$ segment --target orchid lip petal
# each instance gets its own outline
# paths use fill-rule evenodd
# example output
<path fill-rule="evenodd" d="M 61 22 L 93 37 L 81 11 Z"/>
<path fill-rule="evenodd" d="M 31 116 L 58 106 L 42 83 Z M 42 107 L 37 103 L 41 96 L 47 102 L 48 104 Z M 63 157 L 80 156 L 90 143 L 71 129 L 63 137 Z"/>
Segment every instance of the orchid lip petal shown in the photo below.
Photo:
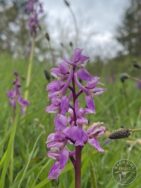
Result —
<path fill-rule="evenodd" d="M 61 151 L 63 152 L 59 152 L 61 153 L 57 156 L 57 160 L 52 167 L 49 173 L 48 178 L 51 179 L 57 179 L 60 174 L 64 168 L 69 158 L 69 154 L 68 150 L 64 149 L 64 150 Z"/>
<path fill-rule="evenodd" d="M 67 128 L 63 131 L 64 133 L 67 137 L 68 138 L 73 141 L 75 142 L 75 146 L 83 146 L 87 141 L 88 137 L 85 131 L 81 128 L 77 126 L 72 126 L 74 127 L 69 127 Z"/>
<path fill-rule="evenodd" d="M 88 139 L 88 143 L 94 147 L 96 147 L 94 148 L 100 152 L 104 152 L 104 150 L 100 145 L 97 139 L 95 138 L 91 138 L 93 139 Z"/>
<path fill-rule="evenodd" d="M 55 119 L 54 122 L 55 123 L 56 131 L 61 131 L 65 128 L 66 128 L 68 122 L 67 117 L 61 114 L 58 114 Z"/>
<path fill-rule="evenodd" d="M 57 162 L 56 161 L 50 170 L 48 177 L 48 179 L 57 179 L 61 172 L 60 165 L 58 161 Z"/>

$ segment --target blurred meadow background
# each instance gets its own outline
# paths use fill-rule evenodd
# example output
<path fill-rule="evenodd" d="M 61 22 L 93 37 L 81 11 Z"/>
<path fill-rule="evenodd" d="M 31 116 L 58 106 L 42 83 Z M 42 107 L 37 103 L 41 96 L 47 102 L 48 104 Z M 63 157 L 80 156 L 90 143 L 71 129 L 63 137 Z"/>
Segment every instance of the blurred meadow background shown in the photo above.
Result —
<path fill-rule="evenodd" d="M 46 113 L 45 109 L 49 101 L 47 97 L 46 84 L 53 79 L 50 75 L 50 69 L 64 58 L 71 56 L 74 48 L 78 47 L 84 49 L 84 52 L 91 58 L 86 68 L 94 75 L 99 76 L 106 89 L 105 93 L 99 97 L 95 97 L 96 114 L 89 116 L 89 123 L 100 121 L 105 123 L 107 130 L 112 131 L 121 128 L 127 128 L 134 129 L 141 128 L 141 0 L 110 0 L 106 1 L 102 0 L 72 0 L 68 1 L 58 0 L 42 0 L 43 13 L 40 17 L 38 30 L 35 40 L 35 44 L 32 56 L 32 64 L 30 85 L 26 86 L 27 72 L 29 68 L 29 62 L 31 59 L 32 38 L 27 26 L 28 16 L 25 11 L 26 0 L 0 0 L 0 188 L 59 188 L 74 187 L 73 165 L 69 162 L 66 166 L 58 181 L 50 181 L 46 178 L 53 161 L 47 157 L 46 140 L 47 136 L 54 130 L 53 119 L 54 116 Z M 93 149 L 88 145 L 83 149 L 82 168 L 82 188 L 119 188 L 123 187 L 134 188 L 140 188 L 141 182 L 141 132 L 136 132 L 127 138 L 123 139 L 108 141 L 106 136 L 99 140 L 106 153 L 102 154 Z M 12 123 L 12 110 L 9 104 L 7 93 L 12 88 L 13 76 L 13 72 L 18 72 L 21 78 L 22 91 L 23 95 L 28 89 L 28 99 L 30 103 L 24 116 L 21 115 L 18 119 L 15 134 Z M 117 183 L 112 176 L 112 169 L 115 163 L 122 159 L 127 159 L 133 162 L 137 168 L 137 177 L 131 184 L 124 186 Z"/>

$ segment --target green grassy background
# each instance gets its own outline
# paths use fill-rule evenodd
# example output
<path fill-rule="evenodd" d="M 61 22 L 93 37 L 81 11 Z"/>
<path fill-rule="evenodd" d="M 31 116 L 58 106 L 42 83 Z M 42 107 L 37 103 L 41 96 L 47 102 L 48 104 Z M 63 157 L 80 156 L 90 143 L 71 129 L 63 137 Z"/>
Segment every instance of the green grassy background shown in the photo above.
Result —
<path fill-rule="evenodd" d="M 29 98 L 30 104 L 26 116 L 22 117 L 18 120 L 14 146 L 14 158 L 13 162 L 14 168 L 13 179 L 10 181 L 9 168 L 6 174 L 5 184 L 5 188 L 67 188 L 74 188 L 74 172 L 71 163 L 69 162 L 60 176 L 58 181 L 52 182 L 47 179 L 48 172 L 53 162 L 47 157 L 46 144 L 45 144 L 48 134 L 53 131 L 53 115 L 45 113 L 45 108 L 49 101 L 48 101 L 46 89 L 47 81 L 44 76 L 44 69 L 50 70 L 48 62 L 42 63 L 34 62 L 31 84 L 29 92 Z M 101 144 L 105 150 L 104 154 L 99 153 L 89 145 L 86 146 L 83 151 L 82 168 L 82 188 L 119 188 L 123 187 L 134 188 L 140 188 L 141 178 L 141 144 L 138 143 L 129 145 L 127 141 L 129 140 L 136 141 L 141 138 L 141 133 L 139 132 L 128 137 L 130 138 L 109 142 L 111 143 L 105 145 L 106 137 L 100 140 Z M 141 114 L 140 110 L 141 102 L 141 90 L 137 89 L 135 83 L 130 80 L 123 84 L 120 82 L 119 75 L 120 71 L 125 72 L 124 66 L 118 69 L 116 74 L 116 67 L 112 68 L 108 65 L 104 65 L 98 73 L 107 90 L 103 95 L 95 97 L 96 109 L 97 114 L 88 116 L 91 123 L 98 121 L 102 121 L 105 123 L 108 130 L 114 130 L 121 127 L 130 128 L 141 128 Z M 13 78 L 13 72 L 18 71 L 22 78 L 22 89 L 24 93 L 25 80 L 28 62 L 25 60 L 16 60 L 5 54 L 1 54 L 0 57 L 0 158 L 2 159 L 7 147 L 12 128 L 11 121 L 11 109 L 9 106 L 6 94 L 11 87 Z M 132 184 L 125 186 L 118 185 L 112 176 L 112 169 L 114 164 L 120 159 L 129 159 L 137 166 L 137 176 Z M 109 72 L 109 68 L 115 77 L 114 82 L 106 81 L 112 78 L 108 77 Z M 94 74 L 96 70 L 91 63 L 88 68 Z M 0 161 L 0 176 L 2 172 L 3 165 Z M 128 61 L 127 58 L 125 65 Z"/>

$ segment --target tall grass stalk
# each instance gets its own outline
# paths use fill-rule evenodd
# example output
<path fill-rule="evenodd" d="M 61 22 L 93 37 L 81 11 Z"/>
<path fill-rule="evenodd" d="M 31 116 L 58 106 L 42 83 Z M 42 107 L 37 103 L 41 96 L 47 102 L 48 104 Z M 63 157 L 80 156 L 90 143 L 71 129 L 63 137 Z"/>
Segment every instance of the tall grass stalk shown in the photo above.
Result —
<path fill-rule="evenodd" d="M 29 156 L 25 169 L 24 168 L 23 174 L 21 178 L 19 183 L 18 188 L 20 188 L 23 180 L 26 174 L 28 168 L 31 160 L 36 148 L 38 142 L 41 137 L 44 133 L 42 131 L 41 133 L 37 138 L 34 145 L 32 150 L 30 154 L 29 155 Z"/>
<path fill-rule="evenodd" d="M 17 113 L 14 119 L 13 124 L 11 128 L 11 132 L 7 148 L 0 162 L 2 164 L 1 169 L 2 167 L 2 171 L 0 179 L 0 188 L 4 188 L 5 186 L 5 181 L 8 170 L 9 167 L 9 173 L 10 177 L 9 177 L 11 185 L 12 183 L 13 177 L 13 173 L 14 159 L 13 161 L 14 153 L 14 143 L 16 131 L 18 120 L 18 113 Z"/>
<path fill-rule="evenodd" d="M 90 167 L 91 181 L 91 188 L 98 188 L 97 185 L 96 176 L 94 168 L 92 162 L 91 163 Z"/>

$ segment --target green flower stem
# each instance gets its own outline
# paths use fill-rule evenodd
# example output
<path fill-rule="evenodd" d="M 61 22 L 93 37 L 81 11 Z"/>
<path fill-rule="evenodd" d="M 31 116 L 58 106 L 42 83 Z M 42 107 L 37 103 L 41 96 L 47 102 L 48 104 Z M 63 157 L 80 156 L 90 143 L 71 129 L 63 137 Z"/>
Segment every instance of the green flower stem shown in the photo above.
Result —
<path fill-rule="evenodd" d="M 75 169 L 75 188 L 81 188 L 81 157 L 82 147 L 80 146 L 76 146 L 75 153 L 76 151 L 76 156 L 75 167 L 74 165 Z"/>
<path fill-rule="evenodd" d="M 29 58 L 29 62 L 27 70 L 26 83 L 26 87 L 24 97 L 27 101 L 28 100 L 29 90 L 29 88 L 31 80 L 31 76 L 33 63 L 34 50 L 35 46 L 35 40 L 33 37 L 32 42 L 31 50 Z"/>
<path fill-rule="evenodd" d="M 10 184 L 12 184 L 13 180 L 14 164 L 14 142 L 12 145 L 11 156 L 9 170 L 9 176 Z"/>
<path fill-rule="evenodd" d="M 137 129 L 128 129 L 132 132 L 140 132 L 141 130 L 140 128 L 135 128 Z"/>

